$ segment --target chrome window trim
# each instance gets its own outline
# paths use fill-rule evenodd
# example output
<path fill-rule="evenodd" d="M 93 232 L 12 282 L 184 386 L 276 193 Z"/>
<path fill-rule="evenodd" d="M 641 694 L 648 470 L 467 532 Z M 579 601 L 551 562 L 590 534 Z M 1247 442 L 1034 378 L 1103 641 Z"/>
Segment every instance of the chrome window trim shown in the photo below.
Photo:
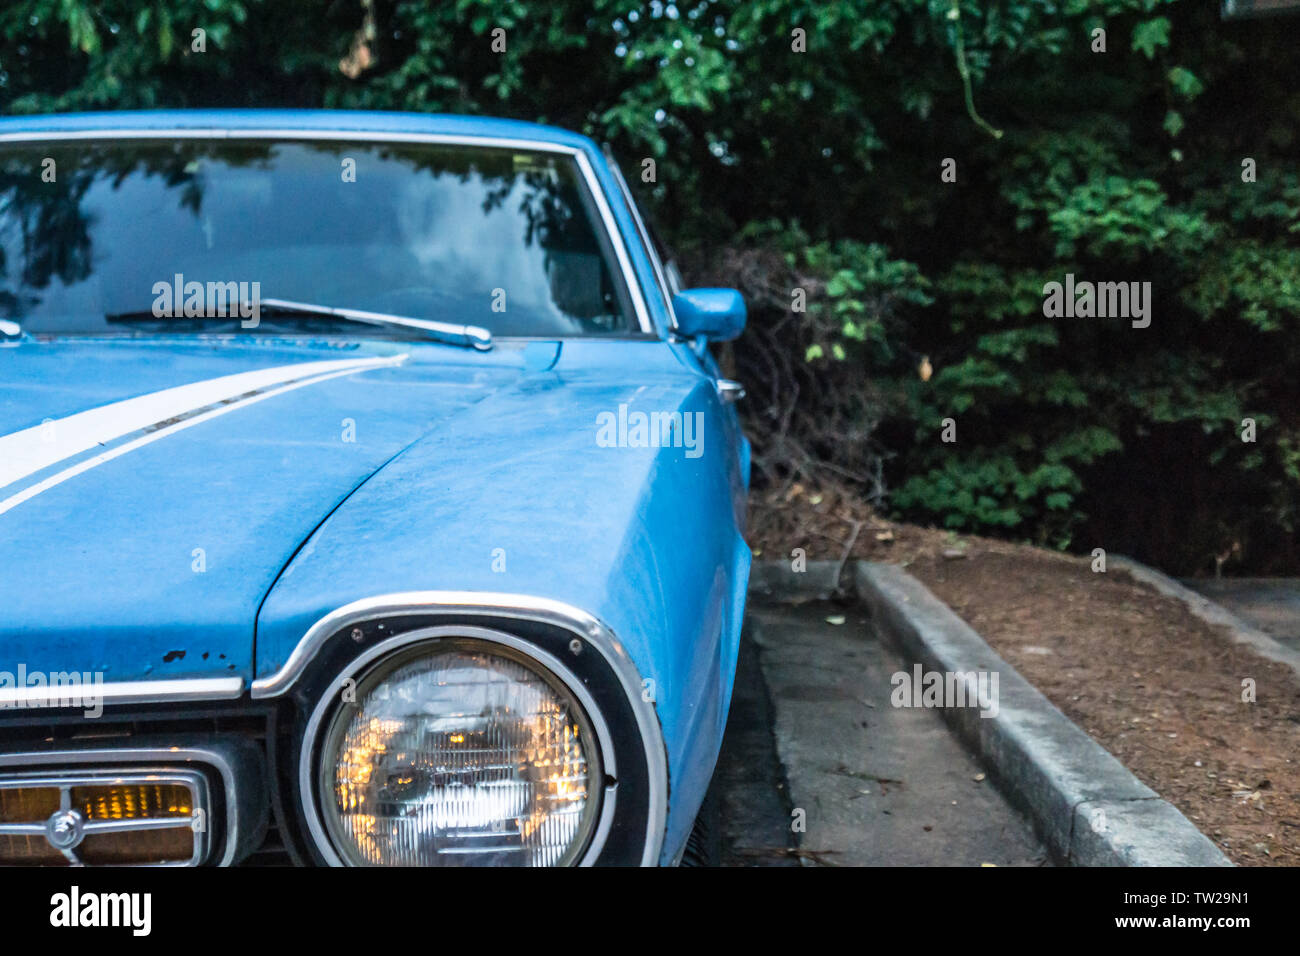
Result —
<path fill-rule="evenodd" d="M 458 625 L 439 625 L 415 630 L 380 642 L 352 660 L 327 688 L 314 709 L 305 731 L 299 761 L 299 790 L 305 818 L 316 845 L 331 867 L 345 864 L 326 831 L 316 784 L 318 767 L 312 758 L 323 721 L 334 712 L 340 692 L 350 679 L 355 679 L 369 665 L 412 645 L 441 638 L 462 638 L 499 644 L 513 649 L 550 671 L 581 704 L 596 734 L 600 765 L 605 773 L 617 781 L 616 757 L 607 723 L 593 697 L 579 679 L 555 656 L 531 643 L 508 633 L 483 627 Z M 617 785 L 600 789 L 601 806 L 598 819 L 579 866 L 592 866 L 601 851 L 613 821 Z"/>
<path fill-rule="evenodd" d="M 216 769 L 222 780 L 226 807 L 225 850 L 219 866 L 228 866 L 232 861 L 238 840 L 239 826 L 238 804 L 234 769 L 220 752 L 201 747 L 136 748 L 132 747 L 92 749 L 71 749 L 10 753 L 0 753 L 0 768 L 13 766 L 22 767 L 61 765 L 75 766 L 86 765 L 107 765 L 123 763 L 159 763 L 173 765 L 178 761 L 195 762 Z"/>
<path fill-rule="evenodd" d="M 221 700 L 238 698 L 243 694 L 244 680 L 240 677 L 224 678 L 205 678 L 129 681 L 94 684 L 67 685 L 0 689 L 0 709 L 13 709 L 27 707 L 44 707 L 68 709 L 84 709 L 86 699 L 98 700 L 104 704 L 121 704 Z M 56 702 L 76 695 L 81 697 L 83 704 L 60 705 Z"/>
<path fill-rule="evenodd" d="M 187 860 L 176 860 L 159 863 L 110 865 L 175 867 L 199 865 L 210 849 L 210 827 L 194 830 L 194 810 L 200 810 L 200 820 L 211 820 L 207 782 L 200 771 L 160 766 L 155 767 L 131 767 L 118 771 L 102 768 L 76 772 L 40 772 L 0 774 L 0 790 L 31 788 L 60 789 L 61 810 L 70 810 L 70 789 L 79 786 L 130 786 L 151 783 L 181 784 L 187 788 L 191 795 L 192 809 L 190 817 L 160 817 L 110 821 L 86 821 L 80 828 L 81 835 L 75 844 L 67 848 L 56 847 L 47 836 L 48 821 L 27 823 L 0 823 L 0 835 L 44 836 L 52 849 L 59 850 L 73 866 L 85 865 L 75 853 L 87 836 L 112 832 L 139 832 L 156 829 L 190 828 L 193 834 L 191 857 Z"/>
<path fill-rule="evenodd" d="M 613 215 L 608 196 L 602 188 L 586 152 L 579 146 L 518 138 L 430 133 L 408 133 L 389 131 L 287 129 L 242 129 L 235 127 L 212 127 L 208 128 L 155 128 L 141 129 L 26 131 L 0 134 L 0 144 L 29 142 L 126 139 L 234 139 L 329 140 L 363 142 L 390 142 L 465 145 L 555 153 L 572 157 L 599 212 L 619 264 L 642 333 L 656 334 L 641 284 L 632 265 L 626 240 Z"/>
<path fill-rule="evenodd" d="M 656 866 L 666 832 L 668 793 L 667 754 L 654 704 L 642 699 L 642 677 L 621 643 L 609 628 L 591 614 L 561 602 L 522 595 L 480 592 L 423 591 L 397 593 L 361 599 L 331 611 L 310 627 L 278 671 L 252 682 L 251 695 L 254 699 L 274 697 L 288 691 L 330 637 L 350 625 L 368 620 L 407 615 L 439 613 L 534 621 L 565 628 L 598 650 L 613 669 L 635 714 L 647 762 L 649 783 L 647 832 L 641 865 Z"/>

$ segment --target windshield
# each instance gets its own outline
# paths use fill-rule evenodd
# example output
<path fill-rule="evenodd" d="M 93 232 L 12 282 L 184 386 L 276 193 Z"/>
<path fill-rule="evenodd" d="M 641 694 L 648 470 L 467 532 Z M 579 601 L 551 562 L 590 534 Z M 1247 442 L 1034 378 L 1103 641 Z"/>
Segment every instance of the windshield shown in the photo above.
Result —
<path fill-rule="evenodd" d="M 638 333 L 639 328 L 610 243 L 574 158 L 565 154 L 474 146 L 290 140 L 185 139 L 53 142 L 0 146 L 0 317 L 16 321 L 29 333 L 141 334 L 162 331 L 234 331 L 252 334 L 306 329 L 327 334 L 412 337 L 411 329 L 357 326 L 276 309 L 252 322 L 238 308 L 259 296 L 483 327 L 496 336 L 544 337 Z"/>

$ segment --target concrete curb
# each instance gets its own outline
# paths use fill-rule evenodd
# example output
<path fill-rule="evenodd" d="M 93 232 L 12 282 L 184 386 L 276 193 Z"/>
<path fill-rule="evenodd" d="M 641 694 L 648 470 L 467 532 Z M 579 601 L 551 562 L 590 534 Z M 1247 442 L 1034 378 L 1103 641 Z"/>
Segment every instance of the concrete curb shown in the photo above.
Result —
<path fill-rule="evenodd" d="M 1163 595 L 1179 600 L 1193 614 L 1209 624 L 1225 628 L 1234 642 L 1245 645 L 1267 659 L 1286 664 L 1300 677 L 1300 653 L 1282 644 L 1263 631 L 1249 624 L 1222 606 L 1158 571 L 1125 556 L 1114 555 L 1108 558 L 1110 567 L 1126 571 L 1136 580 L 1151 587 Z"/>
<path fill-rule="evenodd" d="M 960 737 L 980 755 L 1013 801 L 1030 815 L 1054 855 L 1074 866 L 1232 866 L 1223 853 L 1172 806 L 1139 781 L 1127 768 L 1073 723 L 922 584 L 897 566 L 858 561 L 852 570 L 857 594 L 884 630 L 924 669 L 948 672 L 990 671 L 999 673 L 999 707 L 996 716 L 982 717 L 978 707 L 946 707 L 943 713 Z"/>

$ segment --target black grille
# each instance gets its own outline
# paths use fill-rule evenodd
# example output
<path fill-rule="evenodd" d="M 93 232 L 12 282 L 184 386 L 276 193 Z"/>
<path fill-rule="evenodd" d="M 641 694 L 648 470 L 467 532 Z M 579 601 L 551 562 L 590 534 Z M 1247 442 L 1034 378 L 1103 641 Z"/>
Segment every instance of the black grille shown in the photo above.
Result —
<path fill-rule="evenodd" d="M 278 823 L 274 813 L 267 829 L 266 836 L 260 847 L 239 864 L 240 866 L 257 867 L 285 867 L 293 865 L 293 860 L 281 837 Z"/>

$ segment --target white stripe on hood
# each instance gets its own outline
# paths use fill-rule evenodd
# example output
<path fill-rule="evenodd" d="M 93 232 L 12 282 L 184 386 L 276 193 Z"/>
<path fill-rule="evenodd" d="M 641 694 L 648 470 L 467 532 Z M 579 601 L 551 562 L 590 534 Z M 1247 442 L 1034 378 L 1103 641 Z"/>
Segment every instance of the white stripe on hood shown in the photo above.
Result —
<path fill-rule="evenodd" d="M 407 358 L 405 354 L 392 357 L 310 362 L 240 373 L 167 389 L 105 405 L 0 437 L 0 489 L 53 465 L 147 428 L 146 434 L 69 467 L 0 502 L 0 514 L 47 489 L 129 451 L 186 428 L 285 391 L 365 369 L 399 364 Z"/>

